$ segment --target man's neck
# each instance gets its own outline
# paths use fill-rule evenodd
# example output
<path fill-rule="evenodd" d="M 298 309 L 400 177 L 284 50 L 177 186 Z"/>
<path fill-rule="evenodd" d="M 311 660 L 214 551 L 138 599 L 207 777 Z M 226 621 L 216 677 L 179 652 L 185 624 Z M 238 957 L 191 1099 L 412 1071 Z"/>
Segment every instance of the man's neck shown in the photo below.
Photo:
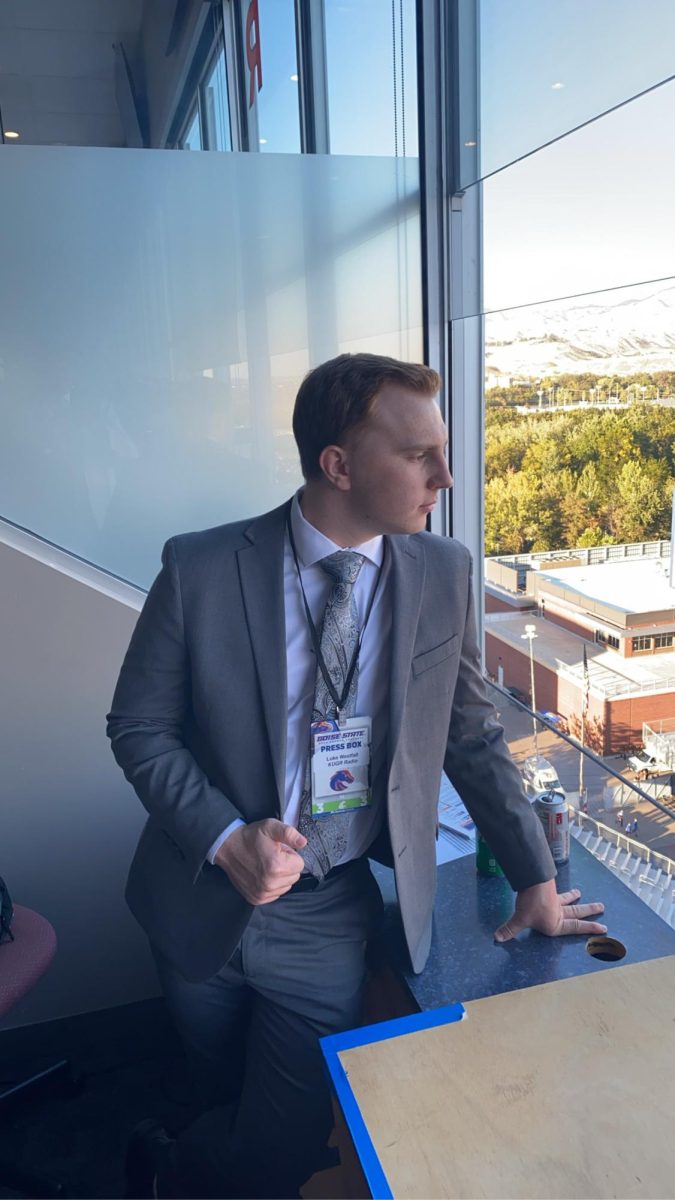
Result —
<path fill-rule="evenodd" d="M 306 484 L 299 498 L 300 508 L 305 519 L 316 529 L 331 541 L 341 547 L 351 547 L 360 545 L 377 535 L 374 531 L 364 528 L 362 524 L 352 518 L 351 514 L 341 509 L 336 502 L 339 495 L 327 494 L 322 487 Z"/>

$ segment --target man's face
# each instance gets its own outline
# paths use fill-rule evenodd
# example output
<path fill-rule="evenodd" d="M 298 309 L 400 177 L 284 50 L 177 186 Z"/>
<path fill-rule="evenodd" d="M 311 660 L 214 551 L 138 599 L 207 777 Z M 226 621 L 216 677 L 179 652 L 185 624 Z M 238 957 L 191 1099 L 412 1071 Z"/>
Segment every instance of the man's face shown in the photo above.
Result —
<path fill-rule="evenodd" d="M 439 490 L 451 487 L 453 482 L 445 458 L 447 431 L 435 400 L 396 384 L 386 384 L 378 395 L 367 423 L 352 435 L 345 446 L 349 475 L 349 505 L 353 518 L 373 535 L 381 533 L 417 533 L 425 528 L 427 515 L 434 508 Z"/>

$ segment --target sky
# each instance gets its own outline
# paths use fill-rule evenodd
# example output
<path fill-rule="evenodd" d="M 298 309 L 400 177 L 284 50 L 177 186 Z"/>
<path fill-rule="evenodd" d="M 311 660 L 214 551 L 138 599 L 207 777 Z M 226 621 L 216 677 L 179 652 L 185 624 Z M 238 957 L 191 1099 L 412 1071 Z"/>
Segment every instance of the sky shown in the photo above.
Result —
<path fill-rule="evenodd" d="M 675 196 L 675 82 L 664 82 L 675 69 L 675 2 L 669 0 L 486 0 L 479 0 L 480 120 L 475 149 L 467 149 L 467 180 L 481 172 L 483 217 L 484 310 L 501 310 L 675 276 L 675 239 L 672 216 Z"/>
<path fill-rule="evenodd" d="M 405 129 L 405 153 L 414 157 L 418 152 L 416 92 L 416 36 L 414 0 L 396 0 L 394 28 L 392 32 L 392 0 L 325 0 L 325 16 L 327 84 L 331 153 L 392 156 L 396 148 L 394 111 L 399 154 L 403 152 L 403 133 Z M 298 93 L 295 39 L 294 0 L 259 0 L 259 12 L 263 86 L 258 96 L 260 134 L 265 139 L 260 149 L 266 152 L 297 152 L 299 148 Z"/>
<path fill-rule="evenodd" d="M 675 275 L 675 240 L 673 214 L 675 194 L 675 84 L 671 81 L 485 180 L 483 187 L 484 308 L 490 310 L 532 303 Z"/>
<path fill-rule="evenodd" d="M 479 149 L 483 176 L 674 74 L 675 4 L 669 0 L 477 0 L 481 73 L 480 94 L 481 123 Z"/>

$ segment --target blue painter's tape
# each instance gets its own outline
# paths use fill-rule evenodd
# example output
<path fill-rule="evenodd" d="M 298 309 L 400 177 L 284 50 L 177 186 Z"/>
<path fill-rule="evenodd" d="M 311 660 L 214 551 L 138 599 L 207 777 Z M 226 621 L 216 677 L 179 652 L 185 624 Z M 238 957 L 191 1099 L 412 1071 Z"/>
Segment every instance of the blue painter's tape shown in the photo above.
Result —
<path fill-rule="evenodd" d="M 371 1196 L 378 1200 L 393 1200 L 393 1195 L 372 1141 L 347 1075 L 338 1055 L 342 1051 L 370 1044 L 461 1020 L 466 1016 L 463 1004 L 457 1003 L 437 1009 L 390 1020 L 322 1038 L 320 1044 L 328 1074 L 352 1138 Z"/>

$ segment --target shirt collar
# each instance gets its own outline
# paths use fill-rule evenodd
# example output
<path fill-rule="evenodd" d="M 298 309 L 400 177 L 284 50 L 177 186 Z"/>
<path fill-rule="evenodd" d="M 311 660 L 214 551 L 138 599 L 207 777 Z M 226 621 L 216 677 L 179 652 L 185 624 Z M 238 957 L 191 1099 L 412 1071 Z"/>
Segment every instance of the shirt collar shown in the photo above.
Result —
<path fill-rule="evenodd" d="M 337 545 L 306 520 L 302 512 L 299 501 L 303 489 L 299 489 L 293 499 L 291 507 L 291 526 L 299 560 L 302 566 L 306 568 L 317 563 L 323 558 L 345 548 Z M 378 535 L 357 546 L 346 548 L 361 554 L 376 567 L 381 567 L 384 553 L 383 535 Z"/>

